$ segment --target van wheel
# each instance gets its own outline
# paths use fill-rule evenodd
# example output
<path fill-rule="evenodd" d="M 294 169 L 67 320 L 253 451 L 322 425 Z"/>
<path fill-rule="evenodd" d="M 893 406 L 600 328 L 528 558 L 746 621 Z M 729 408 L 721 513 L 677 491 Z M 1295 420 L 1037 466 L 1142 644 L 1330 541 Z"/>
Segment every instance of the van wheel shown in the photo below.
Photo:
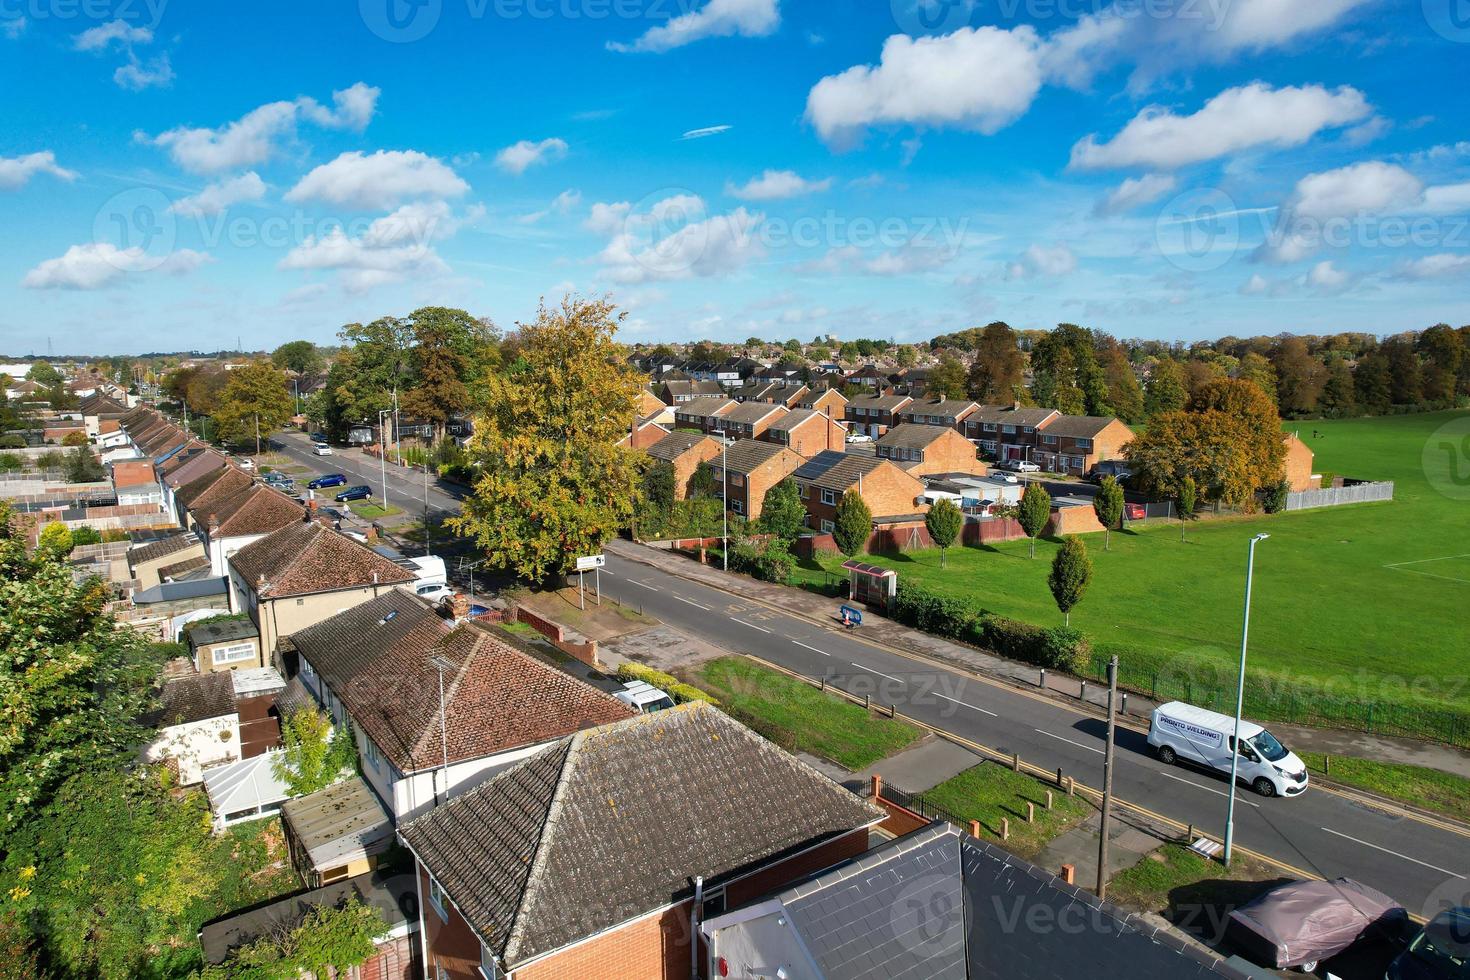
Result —
<path fill-rule="evenodd" d="M 1253 783 L 1254 790 L 1260 795 L 1267 798 L 1274 797 L 1276 793 L 1274 784 L 1268 779 L 1264 777 L 1258 777 Z"/>
<path fill-rule="evenodd" d="M 1319 966 L 1319 962 L 1314 960 L 1300 964 L 1297 969 L 1304 974 L 1315 974 Z"/>
<path fill-rule="evenodd" d="M 1175 765 L 1177 758 L 1175 749 L 1165 744 L 1158 749 L 1158 757 L 1161 762 L 1166 765 Z"/>

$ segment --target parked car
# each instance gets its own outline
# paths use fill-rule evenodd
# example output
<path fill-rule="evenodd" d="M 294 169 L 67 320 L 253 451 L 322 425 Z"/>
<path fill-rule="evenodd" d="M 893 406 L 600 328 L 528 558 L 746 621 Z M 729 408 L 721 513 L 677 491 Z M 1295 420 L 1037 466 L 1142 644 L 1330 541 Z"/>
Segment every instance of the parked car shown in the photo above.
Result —
<path fill-rule="evenodd" d="M 1235 745 L 1235 721 L 1233 717 L 1180 702 L 1171 702 L 1155 709 L 1151 717 L 1148 742 L 1165 765 L 1183 761 L 1229 775 L 1232 768 L 1232 750 Z M 1239 779 L 1264 797 L 1300 795 L 1309 786 L 1306 765 L 1259 724 L 1242 720 L 1239 731 L 1241 736 L 1237 772 Z"/>
<path fill-rule="evenodd" d="M 307 483 L 307 488 L 313 490 L 317 490 L 340 486 L 344 486 L 348 483 L 346 476 L 342 474 L 327 474 L 312 480 Z"/>
<path fill-rule="evenodd" d="M 320 432 L 313 432 L 308 435 L 310 439 L 313 443 L 326 444 L 329 442 L 328 436 L 324 433 Z"/>
<path fill-rule="evenodd" d="M 1144 504 L 1136 503 L 1125 503 L 1125 513 L 1126 519 L 1130 521 L 1139 520 L 1145 520 L 1147 517 L 1147 509 Z"/>
<path fill-rule="evenodd" d="M 336 495 L 334 499 L 339 503 L 362 500 L 366 500 L 372 498 L 372 491 L 370 487 L 366 485 L 358 485 L 346 489 Z"/>
<path fill-rule="evenodd" d="M 1097 463 L 1087 477 L 1088 482 L 1100 485 L 1105 477 L 1112 476 L 1119 484 L 1126 484 L 1132 476 L 1132 468 L 1126 460 L 1106 460 Z"/>
<path fill-rule="evenodd" d="M 615 698 L 639 713 L 646 714 L 664 710 L 674 707 L 674 701 L 668 694 L 642 681 L 625 682 L 624 690 L 614 693 Z"/>
<path fill-rule="evenodd" d="M 414 594 L 431 603 L 437 605 L 452 598 L 455 592 L 443 583 L 419 583 L 414 590 Z"/>
<path fill-rule="evenodd" d="M 1388 896 L 1351 879 L 1341 877 L 1331 881 L 1314 880 L 1290 882 L 1277 887 L 1230 912 L 1226 925 L 1226 938 L 1249 959 L 1275 969 L 1297 968 L 1305 973 L 1314 973 L 1321 962 L 1341 953 L 1366 934 L 1398 935 L 1408 918 L 1405 908 Z"/>
<path fill-rule="evenodd" d="M 846 442 L 850 444 L 866 444 L 874 441 L 872 435 L 854 433 L 850 434 L 846 437 Z"/>
<path fill-rule="evenodd" d="M 1461 906 L 1447 909 L 1429 921 L 1407 947 L 1390 965 L 1386 974 L 1386 980 L 1465 980 L 1470 977 L 1470 907 Z"/>
<path fill-rule="evenodd" d="M 1042 470 L 1039 465 L 1028 461 L 1018 460 L 1014 460 L 999 464 L 1001 468 L 1007 469 L 1020 473 L 1038 473 Z"/>
<path fill-rule="evenodd" d="M 313 455 L 320 457 L 333 456 L 333 451 L 330 446 L 323 443 L 318 443 L 313 445 Z"/>
<path fill-rule="evenodd" d="M 238 465 L 242 470 L 251 471 L 255 470 L 255 464 L 254 460 L 247 457 L 240 457 L 237 462 Z"/>

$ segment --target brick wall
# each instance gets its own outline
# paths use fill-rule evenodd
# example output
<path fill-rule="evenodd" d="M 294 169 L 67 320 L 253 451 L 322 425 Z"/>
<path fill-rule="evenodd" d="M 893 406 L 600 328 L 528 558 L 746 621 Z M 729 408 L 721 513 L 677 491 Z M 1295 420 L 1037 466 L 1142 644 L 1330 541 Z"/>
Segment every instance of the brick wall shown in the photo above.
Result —
<path fill-rule="evenodd" d="M 526 624 L 552 642 L 557 648 L 590 666 L 600 669 L 602 665 L 598 655 L 598 645 L 596 640 L 577 641 L 568 638 L 564 628 L 530 609 L 523 606 L 516 606 L 514 612 L 514 621 Z"/>
<path fill-rule="evenodd" d="M 830 418 L 822 415 L 812 415 L 790 432 L 788 440 L 785 444 L 799 455 L 808 459 L 823 451 L 844 449 L 845 444 L 846 430 Z M 775 441 L 769 432 L 762 436 L 769 441 Z"/>

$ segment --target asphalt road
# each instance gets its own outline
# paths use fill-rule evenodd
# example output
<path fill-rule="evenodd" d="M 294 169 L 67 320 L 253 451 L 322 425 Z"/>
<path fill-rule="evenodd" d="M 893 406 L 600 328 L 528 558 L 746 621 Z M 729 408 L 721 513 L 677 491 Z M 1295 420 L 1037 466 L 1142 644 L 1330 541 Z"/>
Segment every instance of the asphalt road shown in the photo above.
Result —
<path fill-rule="evenodd" d="M 927 724 L 1051 770 L 1059 767 L 1082 784 L 1101 787 L 1105 722 L 1047 698 L 951 672 L 868 643 L 834 625 L 829 629 L 610 553 L 603 575 L 603 589 L 689 634 L 733 651 L 751 654 L 859 696 L 869 696 Z M 1314 786 L 1296 798 L 1262 798 L 1244 786 L 1236 797 L 1235 843 L 1326 878 L 1349 876 L 1393 896 L 1413 913 L 1433 916 L 1447 899 L 1465 905 L 1470 883 L 1470 836 L 1407 815 L 1393 814 Z M 1115 796 L 1221 838 L 1225 823 L 1229 777 L 1181 766 L 1165 767 L 1154 758 L 1142 732 L 1119 726 L 1114 783 Z"/>
<path fill-rule="evenodd" d="M 271 448 L 291 458 L 294 462 L 307 467 L 316 475 L 340 473 L 347 477 L 349 486 L 365 484 L 373 488 L 374 502 L 379 503 L 387 503 L 413 515 L 421 515 L 425 508 L 426 494 L 422 474 L 405 471 L 390 462 L 386 465 L 356 449 L 333 447 L 333 456 L 320 457 L 313 455 L 311 439 L 305 434 L 282 433 L 270 438 Z M 446 517 L 459 513 L 460 497 L 456 489 L 431 480 L 426 493 L 430 517 Z M 343 488 L 331 488 L 316 492 L 326 505 L 331 506 L 333 497 Z M 304 492 L 310 476 L 296 480 L 299 491 Z"/>

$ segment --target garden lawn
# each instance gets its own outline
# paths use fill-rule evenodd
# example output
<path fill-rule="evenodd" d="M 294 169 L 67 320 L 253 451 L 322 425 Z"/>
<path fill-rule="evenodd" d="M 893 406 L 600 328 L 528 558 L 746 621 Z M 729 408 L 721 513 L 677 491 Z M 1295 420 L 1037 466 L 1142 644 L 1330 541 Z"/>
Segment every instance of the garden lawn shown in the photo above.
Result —
<path fill-rule="evenodd" d="M 985 762 L 948 779 L 923 794 L 924 799 L 964 821 L 979 820 L 983 838 L 997 843 L 1020 856 L 1030 858 L 1039 853 L 1051 839 L 1077 825 L 1092 812 L 1092 807 L 1079 797 L 1070 797 L 1054 787 L 1043 786 L 1038 780 L 994 762 Z M 1035 804 L 1036 821 L 1029 824 L 1025 821 L 1027 801 Z M 1009 820 L 1009 838 L 1000 842 L 1002 818 Z M 1045 793 L 1049 788 L 1053 794 L 1053 810 L 1045 810 Z"/>
<path fill-rule="evenodd" d="M 1303 751 L 1300 756 L 1313 773 L 1322 773 L 1332 780 L 1424 809 L 1438 812 L 1463 821 L 1470 817 L 1470 779 L 1438 770 L 1406 764 L 1388 763 L 1337 755 L 1331 756 L 1329 773 L 1324 773 L 1322 754 Z"/>
<path fill-rule="evenodd" d="M 1254 533 L 1271 533 L 1258 549 L 1249 647 L 1253 681 L 1287 680 L 1288 686 L 1331 691 L 1357 701 L 1470 710 L 1470 668 L 1464 658 L 1470 634 L 1470 501 L 1453 499 L 1435 488 L 1450 485 L 1450 455 L 1440 451 L 1436 430 L 1453 419 L 1470 419 L 1470 412 L 1446 412 L 1371 419 L 1293 423 L 1316 453 L 1316 472 L 1396 482 L 1395 501 L 1267 516 L 1194 522 L 1182 544 L 1177 522 L 1159 523 L 1112 535 L 1112 551 L 1105 554 L 1101 533 L 1085 536 L 1095 570 L 1090 590 L 1072 613 L 1072 625 L 1088 635 L 1099 652 L 1119 652 L 1126 682 L 1147 690 L 1153 672 L 1177 670 L 1180 659 L 1194 662 L 1193 683 L 1224 690 L 1233 686 L 1239 646 L 1247 542 Z M 984 548 L 952 548 L 942 571 L 937 550 L 871 558 L 908 580 L 993 612 L 1048 627 L 1062 623 L 1045 581 L 1059 542 L 1042 540 L 1032 561 L 1025 540 Z M 839 569 L 843 556 L 824 556 L 801 572 L 810 582 Z"/>
<path fill-rule="evenodd" d="M 1204 906 L 1225 912 L 1265 889 L 1263 883 L 1280 880 L 1268 866 L 1249 858 L 1236 856 L 1228 870 L 1218 861 L 1205 857 L 1181 843 L 1170 843 L 1144 855 L 1135 865 L 1116 874 L 1109 881 L 1107 898 L 1115 904 L 1138 911 L 1163 913 L 1175 920 L 1187 905 L 1191 914 Z M 1206 926 L 1203 921 L 1185 925 Z"/>
<path fill-rule="evenodd" d="M 392 506 L 385 507 L 376 503 L 357 501 L 349 504 L 350 509 L 358 516 L 366 520 L 373 520 L 385 517 L 394 516 L 402 513 L 402 509 Z"/>
<path fill-rule="evenodd" d="M 864 708 L 790 677 L 739 657 L 722 657 L 689 672 L 689 682 L 713 695 L 729 714 L 789 751 L 804 752 L 835 762 L 854 772 L 896 753 L 920 737 L 920 730 L 905 722 L 873 716 Z"/>

